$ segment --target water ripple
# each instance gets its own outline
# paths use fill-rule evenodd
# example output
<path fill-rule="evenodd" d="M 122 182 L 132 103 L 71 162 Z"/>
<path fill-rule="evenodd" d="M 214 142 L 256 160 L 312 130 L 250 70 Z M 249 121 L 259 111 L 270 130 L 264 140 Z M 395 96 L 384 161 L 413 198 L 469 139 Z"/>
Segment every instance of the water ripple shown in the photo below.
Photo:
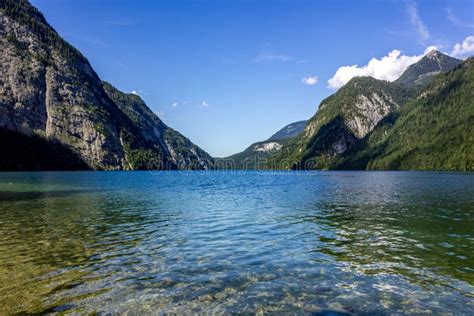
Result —
<path fill-rule="evenodd" d="M 178 314 L 209 313 L 374 314 L 468 313 L 474 309 L 474 178 L 471 174 L 380 172 L 207 173 L 175 172 L 154 174 L 145 172 L 78 173 L 5 173 L 0 175 L 0 314 L 31 313 L 96 313 L 119 314 L 174 313 Z"/>

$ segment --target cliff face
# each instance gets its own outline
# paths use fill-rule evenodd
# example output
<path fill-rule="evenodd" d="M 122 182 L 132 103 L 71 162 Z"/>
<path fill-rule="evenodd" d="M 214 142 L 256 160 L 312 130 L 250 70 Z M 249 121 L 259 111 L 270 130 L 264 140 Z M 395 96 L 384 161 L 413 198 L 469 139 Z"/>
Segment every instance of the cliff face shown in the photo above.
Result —
<path fill-rule="evenodd" d="M 0 47 L 2 51 L 0 58 L 0 81 L 2 90 L 0 102 L 1 113 L 0 118 L 0 126 L 27 134 L 37 133 L 47 138 L 64 142 L 78 152 L 87 163 L 94 168 L 109 169 L 119 169 L 123 167 L 124 153 L 119 142 L 119 132 L 114 121 L 120 119 L 109 114 L 114 106 L 100 87 L 100 80 L 84 57 L 72 47 L 68 47 L 46 23 L 40 14 L 29 15 L 27 9 L 28 4 L 20 2 L 17 6 L 17 11 L 6 12 L 10 4 L 4 2 L 0 14 Z M 43 37 L 52 38 L 46 42 Z M 61 43 L 65 48 L 61 49 Z"/>
<path fill-rule="evenodd" d="M 45 20 L 41 13 L 24 0 L 0 0 L 0 48 L 2 52 L 0 59 L 0 127 L 25 134 L 35 134 L 43 137 L 47 140 L 61 143 L 75 152 L 93 169 L 140 169 L 149 167 L 158 168 L 177 168 L 176 160 L 169 164 L 169 150 L 165 144 L 150 140 L 124 111 L 123 112 L 104 90 L 102 82 L 83 55 L 63 40 Z M 191 151 L 197 151 L 196 157 L 207 159 L 211 157 L 193 147 Z M 197 165 L 204 167 L 199 161 Z"/>
<path fill-rule="evenodd" d="M 319 129 L 323 125 L 327 123 L 333 118 L 339 116 L 343 118 L 344 122 L 355 137 L 362 138 L 375 127 L 379 121 L 389 113 L 400 106 L 401 99 L 397 90 L 391 87 L 389 83 L 368 77 L 357 77 L 350 81 L 335 94 L 322 102 L 316 115 L 310 121 L 305 130 L 305 137 L 312 137 Z"/>

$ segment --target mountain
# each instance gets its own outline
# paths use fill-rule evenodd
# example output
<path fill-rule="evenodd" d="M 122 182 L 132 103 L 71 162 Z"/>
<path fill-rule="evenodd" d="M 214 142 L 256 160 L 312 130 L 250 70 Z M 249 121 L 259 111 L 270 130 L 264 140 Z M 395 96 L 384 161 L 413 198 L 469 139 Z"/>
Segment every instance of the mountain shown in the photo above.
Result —
<path fill-rule="evenodd" d="M 419 86 L 424 86 L 429 83 L 432 77 L 437 74 L 451 70 L 461 63 L 461 61 L 457 59 L 441 53 L 437 50 L 432 50 L 419 61 L 409 66 L 407 70 L 393 83 L 402 85 L 406 87 Z"/>
<path fill-rule="evenodd" d="M 121 92 L 109 85 L 105 86 L 93 69 L 87 59 L 76 49 L 63 40 L 47 22 L 41 13 L 26 0 L 0 0 L 0 45 L 2 52 L 0 59 L 0 133 L 7 131 L 16 133 L 19 140 L 30 139 L 43 146 L 36 146 L 41 151 L 40 156 L 49 151 L 49 147 L 63 150 L 75 154 L 87 168 L 105 170 L 146 169 L 207 168 L 212 162 L 209 156 L 177 132 L 170 129 L 139 100 Z M 0 158 L 0 166 L 5 165 L 10 156 L 21 157 L 22 149 L 25 144 L 19 142 Z M 36 169 L 55 169 L 53 165 L 39 160 Z M 28 165 L 19 160 L 15 169 Z M 137 124 L 137 119 L 136 114 L 144 125 Z M 67 169 L 67 161 L 63 165 Z M 153 130 L 154 134 L 147 133 Z"/>
<path fill-rule="evenodd" d="M 309 120 L 303 133 L 284 146 L 271 162 L 274 168 L 327 168 L 335 157 L 343 153 L 360 139 L 366 135 L 387 115 L 403 103 L 403 92 L 395 86 L 386 81 L 379 80 L 369 77 L 356 77 L 351 80 L 334 94 L 322 101 L 316 114 Z"/>
<path fill-rule="evenodd" d="M 267 167 L 268 159 L 278 152 L 282 147 L 285 144 L 291 139 L 299 135 L 305 128 L 307 121 L 299 121 L 287 125 L 278 131 L 266 140 L 254 143 L 241 152 L 228 157 L 219 159 L 216 163 L 218 168 L 231 169 L 242 169 L 247 170 L 252 169 L 262 169 Z"/>
<path fill-rule="evenodd" d="M 275 140 L 280 140 L 292 138 L 300 134 L 304 129 L 308 121 L 306 120 L 302 120 L 304 121 L 300 121 L 289 124 L 284 127 L 271 136 L 268 140 L 268 141 Z"/>
<path fill-rule="evenodd" d="M 0 171 L 10 171 L 14 170 L 19 171 L 65 170 L 89 170 L 90 168 L 77 154 L 70 149 L 59 142 L 51 141 L 37 135 L 28 135 L 10 130 L 6 129 L 0 128 L 0 148 L 2 148 L 2 154 L 0 158 Z"/>
<path fill-rule="evenodd" d="M 385 133 L 397 119 L 394 113 L 402 113 L 406 105 L 422 93 L 424 87 L 444 73 L 451 70 L 462 62 L 433 50 L 406 70 L 398 80 L 392 83 L 368 77 L 356 77 L 351 80 L 334 94 L 322 101 L 318 110 L 314 117 L 310 119 L 303 133 L 286 144 L 280 150 L 271 160 L 267 167 L 278 169 L 333 169 L 337 168 L 356 169 L 375 168 L 377 165 L 363 165 L 358 159 L 356 164 L 351 164 L 352 159 L 347 158 L 346 163 L 341 164 L 345 157 L 363 149 L 367 138 L 376 133 Z M 440 120 L 435 115 L 432 120 Z M 398 167 L 404 169 L 403 164 Z"/>
<path fill-rule="evenodd" d="M 394 169 L 413 170 L 439 170 L 474 171 L 474 58 L 470 57 L 449 73 L 441 74 L 418 95 L 389 117 L 361 142 L 358 147 L 348 153 L 336 168 L 341 169 L 375 169 L 390 170 Z"/>

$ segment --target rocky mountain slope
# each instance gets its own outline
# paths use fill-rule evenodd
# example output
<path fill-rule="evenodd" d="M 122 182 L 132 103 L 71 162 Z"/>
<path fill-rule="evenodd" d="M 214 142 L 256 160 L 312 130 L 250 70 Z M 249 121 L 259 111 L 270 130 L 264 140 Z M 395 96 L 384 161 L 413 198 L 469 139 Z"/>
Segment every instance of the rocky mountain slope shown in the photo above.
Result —
<path fill-rule="evenodd" d="M 334 168 L 340 169 L 372 169 L 391 170 L 395 169 L 412 170 L 441 170 L 474 171 L 474 58 L 471 57 L 453 70 L 445 74 L 438 75 L 435 80 L 404 106 L 388 117 L 353 150 L 347 153 Z"/>
<path fill-rule="evenodd" d="M 2 52 L 0 59 L 0 125 L 2 129 L 30 136 L 42 137 L 45 145 L 60 145 L 74 153 L 90 168 L 110 170 L 157 168 L 207 168 L 212 161 L 209 156 L 178 133 L 168 128 L 141 102 L 141 111 L 147 115 L 147 130 L 155 130 L 154 137 L 149 137 L 142 126 L 138 126 L 130 112 L 125 111 L 126 105 L 118 106 L 112 95 L 104 90 L 103 83 L 82 54 L 62 39 L 46 21 L 41 13 L 25 0 L 0 0 L 0 48 Z M 19 144 L 7 153 L 13 155 L 23 144 Z M 41 163 L 36 166 L 42 169 Z"/>
<path fill-rule="evenodd" d="M 338 168 L 342 158 L 361 148 L 361 144 L 377 127 L 394 118 L 393 114 L 401 110 L 405 104 L 422 93 L 422 89 L 439 75 L 456 67 L 460 61 L 444 55 L 434 50 L 407 69 L 398 80 L 392 83 L 366 77 L 355 77 L 333 95 L 322 101 L 317 113 L 308 123 L 304 132 L 284 146 L 272 159 L 269 168 L 285 169 L 289 168 L 298 169 L 319 169 Z M 349 160 L 344 164 L 344 168 L 372 168 L 374 165 L 350 165 Z M 434 121 L 439 118 L 433 116 Z"/>
<path fill-rule="evenodd" d="M 248 170 L 261 169 L 265 169 L 269 158 L 276 154 L 282 147 L 285 144 L 291 139 L 299 135 L 305 128 L 307 121 L 299 121 L 287 125 L 278 131 L 266 140 L 254 143 L 241 152 L 228 157 L 219 159 L 217 162 L 218 168 L 234 169 L 232 168 Z"/>
<path fill-rule="evenodd" d="M 147 106 L 139 96 L 131 93 L 127 94 L 120 91 L 107 82 L 103 82 L 103 86 L 106 93 L 109 97 L 132 122 L 138 130 L 143 138 L 154 148 L 160 151 L 164 159 L 168 164 L 167 169 L 171 169 L 175 168 L 182 169 L 207 169 L 212 166 L 213 158 L 203 150 L 194 144 L 187 138 L 168 126 L 154 113 Z"/>
<path fill-rule="evenodd" d="M 388 82 L 379 80 L 369 77 L 356 77 L 351 80 L 334 94 L 322 101 L 317 113 L 309 121 L 304 131 L 281 149 L 272 162 L 277 164 L 276 168 L 325 168 L 334 158 L 343 153 L 372 130 L 383 118 L 402 104 L 404 100 L 402 91 Z"/>

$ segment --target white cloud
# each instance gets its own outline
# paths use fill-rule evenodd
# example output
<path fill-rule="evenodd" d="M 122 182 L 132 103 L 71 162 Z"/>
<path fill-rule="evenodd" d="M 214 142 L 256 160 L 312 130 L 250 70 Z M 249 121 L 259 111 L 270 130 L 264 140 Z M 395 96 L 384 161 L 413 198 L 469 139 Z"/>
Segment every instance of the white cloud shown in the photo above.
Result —
<path fill-rule="evenodd" d="M 310 77 L 305 77 L 302 79 L 302 83 L 306 85 L 313 85 L 317 83 L 319 79 L 318 76 L 308 76 Z"/>
<path fill-rule="evenodd" d="M 333 77 L 328 81 L 328 85 L 330 88 L 337 89 L 341 87 L 354 77 L 361 76 L 370 76 L 377 79 L 392 81 L 396 80 L 410 65 L 420 60 L 424 55 L 418 55 L 412 56 L 402 55 L 400 50 L 393 50 L 388 55 L 381 58 L 382 59 L 373 58 L 367 63 L 369 64 L 360 67 L 357 65 L 347 66 L 343 66 L 338 69 Z"/>
<path fill-rule="evenodd" d="M 173 104 L 172 102 L 172 107 L 174 108 L 178 107 L 178 102 L 174 102 Z"/>
<path fill-rule="evenodd" d="M 201 108 L 205 108 L 209 107 L 209 105 L 206 101 L 202 101 L 201 106 Z"/>
<path fill-rule="evenodd" d="M 422 20 L 418 13 L 416 3 L 412 2 L 408 2 L 407 5 L 407 11 L 409 15 L 411 23 L 415 28 L 422 41 L 426 41 L 429 37 L 429 33 L 428 29 Z"/>
<path fill-rule="evenodd" d="M 135 90 L 131 91 L 131 93 L 135 95 L 139 95 L 139 93 Z"/>
<path fill-rule="evenodd" d="M 467 36 L 462 43 L 456 43 L 453 48 L 451 55 L 455 57 L 463 57 L 469 54 L 474 53 L 474 36 Z"/>
<path fill-rule="evenodd" d="M 474 23 L 470 23 L 459 19 L 454 15 L 451 9 L 452 8 L 447 8 L 447 19 L 454 25 L 458 27 L 469 28 L 474 28 Z"/>

